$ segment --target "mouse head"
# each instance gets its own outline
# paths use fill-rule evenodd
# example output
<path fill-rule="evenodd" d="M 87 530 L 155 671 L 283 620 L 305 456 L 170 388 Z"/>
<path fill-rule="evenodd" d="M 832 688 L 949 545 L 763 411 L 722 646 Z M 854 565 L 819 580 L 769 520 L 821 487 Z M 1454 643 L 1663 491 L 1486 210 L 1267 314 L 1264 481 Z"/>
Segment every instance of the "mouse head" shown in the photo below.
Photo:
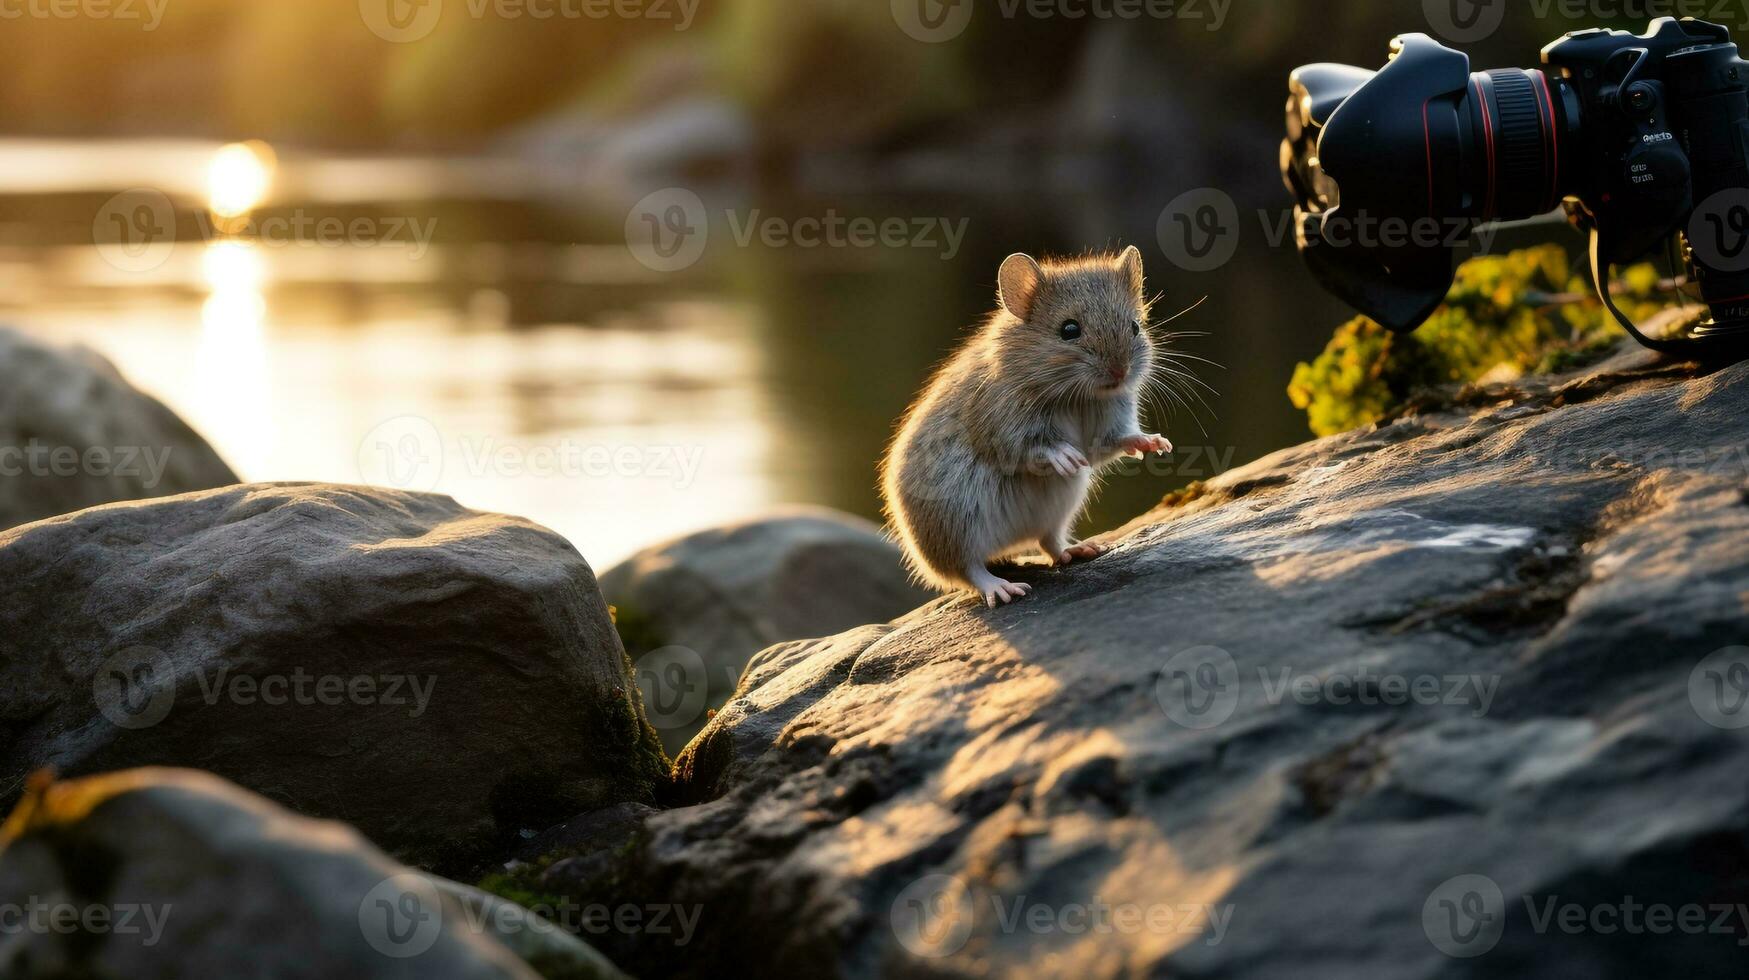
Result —
<path fill-rule="evenodd" d="M 999 271 L 1000 302 L 1013 321 L 1004 325 L 1006 361 L 1043 387 L 1067 397 L 1086 399 L 1110 398 L 1138 390 L 1154 367 L 1141 253 L 1132 245 L 1120 255 L 1099 254 L 1070 260 L 1047 260 L 1042 264 L 1025 254 L 1010 255 Z"/>

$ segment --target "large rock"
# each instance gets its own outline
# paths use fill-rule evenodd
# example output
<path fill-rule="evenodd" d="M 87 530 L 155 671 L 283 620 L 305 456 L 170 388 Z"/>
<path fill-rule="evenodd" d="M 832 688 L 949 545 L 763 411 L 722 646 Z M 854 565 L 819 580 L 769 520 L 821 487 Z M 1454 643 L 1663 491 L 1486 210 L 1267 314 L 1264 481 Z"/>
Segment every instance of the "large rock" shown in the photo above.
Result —
<path fill-rule="evenodd" d="M 693 534 L 645 550 L 601 575 L 602 591 L 616 608 L 620 629 L 637 664 L 648 715 L 671 751 L 677 753 L 706 722 L 707 710 L 721 705 L 734 690 L 746 662 L 758 651 L 779 642 L 833 635 L 863 624 L 888 621 L 928 601 L 931 596 L 910 582 L 897 548 L 872 523 L 828 510 L 797 508 L 763 518 Z"/>
<path fill-rule="evenodd" d="M 627 801 L 649 802 L 666 775 L 666 760 L 642 713 L 627 662 L 587 564 L 561 536 L 521 519 L 472 512 L 446 497 L 314 484 L 242 485 L 157 501 L 110 505 L 0 532 L 0 761 L 0 800 L 15 798 L 29 769 L 50 765 L 71 776 L 145 764 L 205 768 L 307 814 L 345 819 L 405 861 L 459 871 L 578 811 Z"/>
<path fill-rule="evenodd" d="M 647 892 L 705 907 L 698 940 L 681 955 L 664 943 L 625 943 L 608 954 L 636 973 L 705 976 L 719 963 L 802 975 L 1318 977 L 1716 976 L 1740 973 L 1749 929 L 1749 705 L 1749 522 L 1749 363 L 1709 372 L 1631 352 L 1588 372 L 1448 393 L 1387 424 L 1287 450 L 1169 501 L 1114 536 L 1112 555 L 1068 570 L 1021 570 L 1036 594 L 995 612 L 968 600 L 941 600 L 896 622 L 767 649 L 750 664 L 738 693 L 677 763 L 693 805 L 648 816 L 604 857 L 575 853 L 526 868 L 531 885 L 581 894 Z"/>
<path fill-rule="evenodd" d="M 0 529 L 104 503 L 165 496 L 235 484 L 238 478 L 199 435 L 162 403 L 132 387 L 106 359 L 85 347 L 55 349 L 8 328 L 0 328 Z"/>
<path fill-rule="evenodd" d="M 69 977 L 193 978 L 226 977 L 326 980 L 337 977 L 536 980 L 618 979 L 623 975 L 584 943 L 518 906 L 398 865 L 344 824 L 302 818 L 211 775 L 192 770 L 138 769 L 34 788 L 7 823 L 0 844 L 0 907 L 16 911 L 16 921 L 0 932 L 0 973 L 13 980 L 58 980 Z"/>

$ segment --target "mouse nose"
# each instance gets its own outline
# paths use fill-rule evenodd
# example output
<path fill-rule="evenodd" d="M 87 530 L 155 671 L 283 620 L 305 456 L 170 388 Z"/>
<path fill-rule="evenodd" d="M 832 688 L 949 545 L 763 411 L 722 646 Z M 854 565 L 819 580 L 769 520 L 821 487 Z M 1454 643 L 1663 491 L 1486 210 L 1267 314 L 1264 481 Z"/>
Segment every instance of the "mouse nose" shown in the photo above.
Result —
<path fill-rule="evenodd" d="M 1128 378 L 1128 370 L 1127 366 L 1121 365 L 1108 365 L 1108 372 L 1109 378 L 1112 385 L 1120 385 Z"/>

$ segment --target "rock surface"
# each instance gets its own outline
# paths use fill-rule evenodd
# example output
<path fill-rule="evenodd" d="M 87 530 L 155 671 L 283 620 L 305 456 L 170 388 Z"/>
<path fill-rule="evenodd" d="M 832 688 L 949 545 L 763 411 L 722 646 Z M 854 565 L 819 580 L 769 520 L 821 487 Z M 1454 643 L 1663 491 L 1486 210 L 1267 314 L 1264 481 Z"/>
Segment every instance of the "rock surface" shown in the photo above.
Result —
<path fill-rule="evenodd" d="M 136 769 L 36 788 L 8 821 L 0 847 L 0 903 L 34 917 L 43 926 L 0 929 L 0 973 L 15 980 L 96 977 L 418 978 L 619 978 L 623 975 L 586 944 L 511 904 L 397 864 L 343 824 L 302 818 L 213 776 L 192 770 Z"/>
<path fill-rule="evenodd" d="M 8 328 L 0 328 L 0 529 L 111 502 L 165 496 L 235 484 L 239 478 L 198 434 L 161 402 L 133 388 L 105 358 L 86 348 L 56 349 Z"/>
<path fill-rule="evenodd" d="M 750 664 L 737 694 L 678 761 L 681 789 L 695 804 L 649 816 L 607 851 L 557 856 L 523 871 L 531 886 L 580 895 L 657 895 L 704 909 L 692 948 L 627 940 L 605 952 L 636 974 L 705 976 L 727 961 L 759 974 L 1267 978 L 1727 975 L 1740 971 L 1749 922 L 1740 904 L 1749 885 L 1749 649 L 1742 648 L 1749 611 L 1749 363 L 1710 371 L 1631 352 L 1574 374 L 1446 393 L 1383 425 L 1284 451 L 1181 495 L 1112 536 L 1113 554 L 1070 570 L 1022 569 L 1036 594 L 999 611 L 945 598 L 893 623 L 767 649 Z"/>
<path fill-rule="evenodd" d="M 734 690 L 742 671 L 754 653 L 779 642 L 832 635 L 864 624 L 888 621 L 929 601 L 931 594 L 911 584 L 898 550 L 871 522 L 827 510 L 797 508 L 764 518 L 693 534 L 643 551 L 601 575 L 602 591 L 618 611 L 619 625 L 639 669 L 648 715 L 671 752 L 678 753 L 705 723 L 707 710 L 721 705 Z M 703 680 L 704 697 L 690 690 Z"/>
<path fill-rule="evenodd" d="M 580 811 L 629 801 L 648 802 L 666 777 L 666 761 L 641 712 L 626 660 L 587 563 L 557 534 L 522 520 L 466 510 L 447 497 L 315 484 L 243 485 L 156 501 L 108 505 L 0 533 L 0 761 L 0 802 L 10 803 L 36 766 L 78 775 L 145 764 L 205 768 L 305 814 L 346 820 L 404 861 L 458 873 L 509 851 L 524 830 L 540 830 Z"/>

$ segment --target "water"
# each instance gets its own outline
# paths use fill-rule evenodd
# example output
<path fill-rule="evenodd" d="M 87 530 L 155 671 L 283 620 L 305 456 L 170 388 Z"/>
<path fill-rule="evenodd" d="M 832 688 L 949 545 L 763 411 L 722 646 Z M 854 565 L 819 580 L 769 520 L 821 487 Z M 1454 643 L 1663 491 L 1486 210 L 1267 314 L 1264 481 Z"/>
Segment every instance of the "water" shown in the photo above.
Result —
<path fill-rule="evenodd" d="M 1316 291 L 1290 252 L 1248 238 L 1228 267 L 1197 277 L 1170 268 L 1151 238 L 1159 206 L 1183 188 L 1133 188 L 1119 198 L 997 201 L 819 197 L 798 193 L 729 196 L 711 206 L 733 215 L 909 217 L 964 221 L 969 234 L 953 255 L 942 244 L 871 249 L 735 243 L 725 228 L 700 263 L 671 275 L 641 266 L 624 245 L 624 213 L 557 197 L 497 162 L 462 160 L 354 160 L 280 150 L 273 187 L 246 232 L 280 219 L 277 238 L 228 237 L 211 227 L 208 169 L 216 144 L 0 142 L 0 320 L 58 341 L 86 343 L 112 358 L 133 383 L 163 399 L 206 436 L 245 479 L 366 482 L 447 493 L 473 508 L 523 515 L 562 532 L 600 569 L 659 539 L 795 503 L 817 503 L 876 518 L 875 466 L 895 418 L 962 332 L 992 306 L 995 268 L 1011 250 L 1072 252 L 1122 241 L 1142 244 L 1167 313 L 1209 294 L 1209 302 L 1173 328 L 1211 332 L 1188 348 L 1228 367 L 1200 372 L 1223 395 L 1155 423 L 1180 446 L 1178 455 L 1115 475 L 1089 516 L 1086 531 L 1110 528 L 1152 505 L 1166 492 L 1305 437 L 1304 422 L 1283 394 L 1294 362 L 1314 354 L 1344 311 Z M 174 201 L 175 238 L 158 253 L 131 255 L 111 243 L 145 212 L 116 192 L 156 187 Z M 368 233 L 322 237 L 323 220 Z"/>

